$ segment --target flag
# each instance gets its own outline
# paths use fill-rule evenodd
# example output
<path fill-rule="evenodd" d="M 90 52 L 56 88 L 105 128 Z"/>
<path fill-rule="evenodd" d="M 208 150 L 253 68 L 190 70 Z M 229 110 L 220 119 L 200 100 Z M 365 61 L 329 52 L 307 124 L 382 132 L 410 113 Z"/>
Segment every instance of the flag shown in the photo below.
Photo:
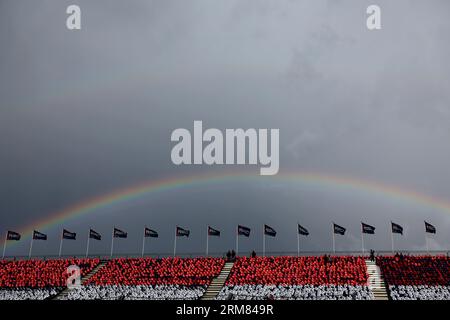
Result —
<path fill-rule="evenodd" d="M 208 227 L 208 235 L 211 236 L 220 236 L 220 231 L 213 228 L 209 226 Z"/>
<path fill-rule="evenodd" d="M 398 224 L 391 222 L 392 232 L 393 233 L 395 233 L 403 235 L 403 227 Z"/>
<path fill-rule="evenodd" d="M 305 228 L 299 224 L 298 225 L 298 233 L 301 235 L 307 236 L 309 235 L 309 231 Z"/>
<path fill-rule="evenodd" d="M 242 235 L 249 238 L 250 234 L 251 229 L 247 227 L 239 225 L 238 226 L 238 235 Z"/>
<path fill-rule="evenodd" d="M 33 239 L 36 240 L 47 240 L 47 235 L 38 231 L 34 230 L 33 233 Z"/>
<path fill-rule="evenodd" d="M 190 231 L 177 226 L 176 231 L 176 236 L 181 237 L 185 236 L 188 237 L 189 237 L 190 233 Z"/>
<path fill-rule="evenodd" d="M 145 228 L 145 237 L 159 238 L 158 237 L 158 232 L 153 230 L 146 227 Z"/>
<path fill-rule="evenodd" d="M 101 234 L 100 234 L 97 232 L 91 229 L 90 228 L 89 238 L 93 239 L 98 240 L 100 241 L 101 239 Z"/>
<path fill-rule="evenodd" d="M 436 234 L 436 228 L 432 225 L 429 223 L 425 221 L 424 220 L 425 224 L 425 227 L 426 233 L 431 233 Z"/>
<path fill-rule="evenodd" d="M 116 238 L 127 238 L 127 232 L 121 230 L 117 228 L 114 228 L 113 237 Z"/>
<path fill-rule="evenodd" d="M 335 234 L 337 234 L 344 235 L 346 230 L 345 228 L 334 223 L 333 224 L 333 230 Z"/>
<path fill-rule="evenodd" d="M 72 240 L 76 240 L 76 233 L 68 231 L 69 230 L 63 229 L 63 233 L 62 238 L 65 239 Z"/>
<path fill-rule="evenodd" d="M 21 239 L 21 235 L 19 233 L 12 231 L 8 231 L 7 234 L 7 240 L 19 241 Z"/>
<path fill-rule="evenodd" d="M 274 237 L 276 236 L 276 231 L 271 227 L 267 225 L 264 225 L 264 234 L 269 236 Z"/>
<path fill-rule="evenodd" d="M 371 234 L 375 234 L 375 230 L 376 228 L 370 225 L 366 224 L 362 222 L 361 221 L 362 229 L 362 233 Z"/>

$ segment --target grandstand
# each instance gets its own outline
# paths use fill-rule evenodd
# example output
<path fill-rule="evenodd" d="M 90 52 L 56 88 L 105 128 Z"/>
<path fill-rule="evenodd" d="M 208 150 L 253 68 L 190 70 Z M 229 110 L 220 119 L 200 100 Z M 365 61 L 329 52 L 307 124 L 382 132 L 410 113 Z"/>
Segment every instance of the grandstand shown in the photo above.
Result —
<path fill-rule="evenodd" d="M 0 300 L 43 300 L 58 295 L 66 286 L 66 282 L 68 277 L 67 268 L 72 265 L 77 265 L 80 269 L 81 277 L 90 273 L 99 263 L 99 259 L 80 259 L 75 258 L 71 259 L 53 259 L 45 260 L 37 259 L 10 261 L 1 261 L 0 266 Z"/>
<path fill-rule="evenodd" d="M 385 256 L 377 257 L 377 265 L 379 265 L 388 286 L 390 297 L 394 300 L 450 300 L 450 259 L 446 256 L 412 256 L 397 255 L 388 257 Z"/>
<path fill-rule="evenodd" d="M 274 257 L 239 257 L 235 260 L 227 261 L 223 258 L 200 257 L 194 258 L 116 258 L 103 260 L 96 258 L 6 260 L 0 261 L 0 300 L 32 300 L 51 299 L 88 300 L 93 299 L 116 300 L 185 300 L 208 299 L 233 300 L 326 300 L 415 299 L 450 300 L 450 259 L 446 256 L 378 256 L 373 262 L 362 256 L 331 256 L 324 255 L 297 257 L 284 256 Z M 66 270 L 69 265 L 76 265 L 80 267 L 82 287 L 68 290 L 66 286 L 67 275 Z"/>
<path fill-rule="evenodd" d="M 270 257 L 238 258 L 223 289 L 219 294 L 218 299 L 246 299 L 250 300 L 277 299 L 295 300 L 302 299 L 355 299 L 364 300 L 373 298 L 367 285 L 368 281 L 368 275 L 364 258 L 358 257 L 337 257 L 322 256 L 318 257 Z"/>
<path fill-rule="evenodd" d="M 147 299 L 159 300 L 164 299 L 176 299 L 191 300 L 198 299 L 203 295 L 211 280 L 219 275 L 225 261 L 219 258 L 194 258 L 190 259 L 174 258 L 164 258 L 160 259 L 148 258 L 121 258 L 110 260 L 92 277 L 88 280 L 82 288 L 70 292 L 68 299 L 95 299 L 100 297 L 107 299 L 122 299 L 126 300 Z"/>

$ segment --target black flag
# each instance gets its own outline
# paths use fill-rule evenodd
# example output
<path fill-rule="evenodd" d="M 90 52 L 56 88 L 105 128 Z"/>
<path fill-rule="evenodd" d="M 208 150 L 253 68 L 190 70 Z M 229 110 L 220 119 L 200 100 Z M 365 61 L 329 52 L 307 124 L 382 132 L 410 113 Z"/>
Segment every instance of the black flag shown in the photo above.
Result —
<path fill-rule="evenodd" d="M 65 239 L 72 240 L 76 240 L 76 233 L 68 231 L 69 230 L 63 229 L 63 233 L 62 238 Z"/>
<path fill-rule="evenodd" d="M 101 239 L 101 234 L 100 234 L 97 232 L 91 229 L 90 228 L 89 238 L 93 239 L 98 240 L 100 241 Z"/>
<path fill-rule="evenodd" d="M 362 229 L 362 233 L 371 234 L 375 234 L 375 230 L 376 228 L 370 225 L 366 224 L 362 222 L 361 221 Z"/>
<path fill-rule="evenodd" d="M 436 234 L 436 228 L 432 225 L 429 223 L 425 221 L 424 220 L 425 224 L 425 229 L 427 234 L 428 233 Z"/>
<path fill-rule="evenodd" d="M 345 235 L 346 228 L 345 230 L 345 228 L 334 223 L 333 224 L 333 230 L 335 234 Z"/>
<path fill-rule="evenodd" d="M 184 229 L 180 227 L 177 226 L 176 231 L 176 236 L 181 237 L 185 236 L 188 237 L 189 237 L 190 233 L 190 230 Z"/>
<path fill-rule="evenodd" d="M 19 241 L 21 239 L 21 235 L 19 233 L 12 231 L 8 231 L 7 234 L 7 240 Z"/>
<path fill-rule="evenodd" d="M 155 231 L 146 227 L 145 228 L 145 237 L 159 238 L 158 237 L 158 232 Z"/>
<path fill-rule="evenodd" d="M 392 232 L 393 233 L 395 233 L 403 235 L 403 227 L 398 224 L 391 222 Z"/>
<path fill-rule="evenodd" d="M 209 226 L 208 227 L 208 235 L 211 236 L 220 236 L 220 231 Z"/>
<path fill-rule="evenodd" d="M 33 233 L 33 239 L 36 240 L 47 240 L 47 235 L 38 231 L 34 230 Z"/>
<path fill-rule="evenodd" d="M 264 234 L 269 236 L 274 237 L 276 236 L 276 231 L 271 227 L 267 225 L 264 225 Z"/>
<path fill-rule="evenodd" d="M 299 224 L 298 225 L 298 233 L 301 235 L 307 236 L 309 235 L 309 231 L 305 228 Z"/>
<path fill-rule="evenodd" d="M 238 235 L 242 235 L 249 238 L 250 234 L 251 229 L 247 227 L 239 225 L 238 226 Z"/>
<path fill-rule="evenodd" d="M 113 237 L 116 238 L 127 238 L 127 232 L 121 230 L 117 228 L 114 228 Z"/>

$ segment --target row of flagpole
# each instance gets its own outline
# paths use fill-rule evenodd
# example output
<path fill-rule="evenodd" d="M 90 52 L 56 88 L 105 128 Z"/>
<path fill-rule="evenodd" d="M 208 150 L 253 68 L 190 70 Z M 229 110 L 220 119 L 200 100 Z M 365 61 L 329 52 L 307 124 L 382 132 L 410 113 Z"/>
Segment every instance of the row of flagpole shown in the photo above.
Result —
<path fill-rule="evenodd" d="M 333 222 L 332 223 L 332 243 L 333 253 L 336 253 L 336 235 L 345 235 L 347 229 Z M 239 252 L 239 236 L 250 237 L 251 228 L 241 225 L 237 225 L 236 232 L 236 248 L 235 246 L 236 256 Z M 365 247 L 364 234 L 375 234 L 375 227 L 361 221 L 361 239 L 362 253 L 365 254 Z M 158 232 L 145 226 L 143 234 L 141 256 L 145 254 L 145 248 L 146 238 L 159 238 Z M 264 257 L 266 252 L 266 236 L 275 237 L 277 233 L 272 227 L 265 224 L 263 226 L 263 236 L 262 251 Z M 177 237 L 189 237 L 190 230 L 176 226 L 175 230 L 174 239 L 173 255 L 176 256 L 177 242 Z M 127 238 L 128 234 L 114 226 L 112 231 L 110 256 L 112 257 L 114 252 L 114 244 L 115 238 Z M 58 256 L 61 256 L 63 247 L 63 240 L 76 240 L 76 233 L 63 229 L 61 235 Z M 22 238 L 19 233 L 12 231 L 7 231 L 4 242 L 2 258 L 5 258 L 6 246 L 8 240 L 18 241 Z M 392 252 L 395 252 L 394 239 L 394 234 L 398 234 L 403 235 L 403 227 L 391 221 L 391 244 Z M 31 239 L 28 257 L 31 259 L 34 240 L 47 240 L 47 235 L 38 231 L 34 230 Z M 297 222 L 297 255 L 300 255 L 300 235 L 309 236 L 309 231 Z M 206 256 L 209 256 L 209 236 L 220 236 L 221 232 L 207 225 L 206 242 Z M 86 254 L 87 258 L 89 254 L 90 244 L 90 239 L 101 240 L 101 234 L 90 228 L 87 239 Z M 436 234 L 436 228 L 425 220 L 425 236 L 427 251 L 429 253 L 428 233 Z"/>

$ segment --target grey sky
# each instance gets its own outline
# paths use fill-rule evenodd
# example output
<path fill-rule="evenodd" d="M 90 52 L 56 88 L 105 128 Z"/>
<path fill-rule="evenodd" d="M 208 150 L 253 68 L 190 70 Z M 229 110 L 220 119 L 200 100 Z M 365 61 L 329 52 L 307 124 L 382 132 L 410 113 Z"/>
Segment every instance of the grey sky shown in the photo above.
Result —
<path fill-rule="evenodd" d="M 170 160 L 170 133 L 177 128 L 192 128 L 194 120 L 202 120 L 205 127 L 226 128 L 280 128 L 280 171 L 316 171 L 394 185 L 450 201 L 450 145 L 450 83 L 449 2 L 444 0 L 414 1 L 223 0 L 219 1 L 198 0 L 62 1 L 0 0 L 0 231 L 16 229 L 89 198 L 152 179 L 245 169 L 241 167 L 174 166 Z M 174 224 L 184 225 L 192 230 L 192 238 L 179 243 L 180 252 L 203 251 L 205 226 L 210 223 L 223 231 L 222 240 L 212 239 L 211 251 L 223 251 L 234 246 L 234 228 L 237 223 L 248 224 L 255 231 L 250 240 L 242 240 L 242 250 L 261 249 L 261 224 L 267 223 L 279 231 L 279 237 L 268 240 L 268 250 L 296 250 L 295 222 L 299 220 L 311 229 L 311 236 L 303 245 L 306 250 L 329 250 L 331 245 L 330 220 L 348 227 L 349 236 L 338 240 L 338 248 L 358 250 L 360 246 L 359 223 L 362 219 L 377 226 L 377 235 L 367 239 L 369 247 L 390 249 L 390 237 L 386 229 L 391 219 L 403 224 L 409 233 L 397 244 L 404 248 L 424 248 L 423 220 L 428 219 L 439 227 L 432 248 L 441 249 L 450 247 L 450 213 L 414 204 L 333 189 L 315 189 L 302 184 L 280 183 L 267 179 L 262 182 L 233 182 L 156 194 L 67 222 L 64 226 L 78 232 L 80 239 L 67 245 L 67 253 L 84 252 L 86 229 L 91 226 L 104 234 L 105 240 L 94 245 L 93 252 L 108 252 L 110 243 L 107 237 L 114 223 L 130 232 L 130 238 L 116 245 L 119 252 L 139 252 L 142 225 L 147 224 L 160 231 L 161 238 L 150 244 L 149 251 L 168 252 L 172 250 Z M 70 4 L 79 4 L 82 11 L 82 31 L 68 31 L 65 27 L 65 9 Z M 382 8 L 382 31 L 368 31 L 365 26 L 366 7 L 374 2 Z M 36 253 L 56 253 L 59 245 L 57 238 L 61 226 L 46 230 L 53 241 L 35 246 Z M 29 243 L 23 242 L 10 249 L 10 254 L 26 254 Z M 259 174 L 256 166 L 247 170 Z"/>

